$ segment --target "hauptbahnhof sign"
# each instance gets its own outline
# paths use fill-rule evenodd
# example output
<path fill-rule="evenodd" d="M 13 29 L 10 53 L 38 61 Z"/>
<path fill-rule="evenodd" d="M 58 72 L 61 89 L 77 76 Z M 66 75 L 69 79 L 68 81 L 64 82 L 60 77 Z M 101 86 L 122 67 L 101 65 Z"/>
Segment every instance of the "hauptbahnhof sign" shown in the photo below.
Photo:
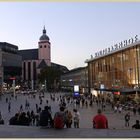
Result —
<path fill-rule="evenodd" d="M 134 35 L 136 36 L 133 38 L 131 38 L 127 40 L 125 40 L 117 44 L 110 46 L 112 47 L 105 48 L 105 49 L 95 53 L 95 58 L 98 57 L 103 56 L 101 55 L 106 55 L 107 54 L 118 50 L 128 46 L 129 45 L 137 42 L 138 40 L 138 35 Z"/>

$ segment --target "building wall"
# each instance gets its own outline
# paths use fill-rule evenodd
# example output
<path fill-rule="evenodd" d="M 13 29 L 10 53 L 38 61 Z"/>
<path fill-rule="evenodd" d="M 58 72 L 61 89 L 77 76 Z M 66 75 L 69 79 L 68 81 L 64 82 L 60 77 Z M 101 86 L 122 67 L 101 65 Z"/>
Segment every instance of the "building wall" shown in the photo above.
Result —
<path fill-rule="evenodd" d="M 87 67 L 83 67 L 85 68 L 78 68 L 70 71 L 66 73 L 61 76 L 61 86 L 67 88 L 71 87 L 72 88 L 75 86 L 73 85 L 78 85 L 83 88 L 87 88 L 88 86 L 88 81 L 87 79 L 88 75 L 87 77 L 88 72 Z"/>
<path fill-rule="evenodd" d="M 38 75 L 37 71 L 37 67 L 39 63 L 38 64 L 38 60 L 29 60 L 27 61 L 23 61 L 22 64 L 22 79 L 26 81 L 29 80 L 36 80 L 37 79 L 37 73 Z M 31 71 L 29 71 L 29 67 L 28 63 L 30 63 L 30 70 Z M 34 65 L 32 64 L 36 63 L 36 67 L 34 67 Z M 30 72 L 30 78 L 29 77 L 29 72 Z M 36 73 L 36 74 L 34 73 L 35 71 Z M 25 72 L 24 70 L 25 68 Z"/>
<path fill-rule="evenodd" d="M 2 84 L 3 72 L 2 59 L 2 52 L 0 48 L 0 86 Z M 0 88 L 1 90 L 1 86 Z"/>
<path fill-rule="evenodd" d="M 12 77 L 15 77 L 16 79 L 16 83 L 19 83 L 21 79 L 22 62 L 22 58 L 21 56 L 17 54 L 18 48 L 17 46 L 10 44 L 6 42 L 0 42 L 0 84 L 2 84 L 2 82 L 6 82 L 7 84 L 11 84 L 11 80 L 8 80 Z"/>

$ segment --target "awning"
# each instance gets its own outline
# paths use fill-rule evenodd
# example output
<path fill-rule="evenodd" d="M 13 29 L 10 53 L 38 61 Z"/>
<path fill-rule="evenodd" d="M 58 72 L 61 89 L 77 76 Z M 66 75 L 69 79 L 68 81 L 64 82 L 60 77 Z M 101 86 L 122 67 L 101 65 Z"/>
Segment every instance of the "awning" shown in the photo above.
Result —
<path fill-rule="evenodd" d="M 132 89 L 126 88 L 122 89 L 120 91 L 121 94 L 136 94 L 136 91 L 139 95 L 140 93 L 140 89 L 136 88 L 138 89 L 134 89 L 130 88 Z"/>
<path fill-rule="evenodd" d="M 129 88 L 117 89 L 102 89 L 96 88 L 94 89 L 98 91 L 102 91 L 115 92 L 120 92 L 121 95 L 128 94 L 136 94 L 136 91 L 139 95 L 140 93 L 140 89 L 136 88 L 138 89 Z"/>
<path fill-rule="evenodd" d="M 96 88 L 94 89 L 98 91 L 102 91 L 115 92 L 119 92 L 121 90 L 117 89 L 103 89 Z"/>

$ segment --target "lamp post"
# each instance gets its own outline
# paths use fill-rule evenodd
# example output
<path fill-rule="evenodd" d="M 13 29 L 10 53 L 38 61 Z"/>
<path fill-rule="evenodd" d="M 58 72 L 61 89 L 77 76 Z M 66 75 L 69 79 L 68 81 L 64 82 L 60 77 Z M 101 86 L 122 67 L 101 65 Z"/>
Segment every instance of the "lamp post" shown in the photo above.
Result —
<path fill-rule="evenodd" d="M 66 80 L 64 78 L 62 81 L 62 86 L 63 90 L 65 90 L 66 84 L 65 85 Z"/>
<path fill-rule="evenodd" d="M 72 81 L 74 80 L 70 79 L 69 80 L 69 84 L 71 88 L 72 86 Z"/>
<path fill-rule="evenodd" d="M 47 90 L 47 82 L 45 78 L 45 93 Z"/>
<path fill-rule="evenodd" d="M 34 80 L 32 79 L 31 83 L 32 87 L 32 92 L 34 89 Z"/>
<path fill-rule="evenodd" d="M 10 77 L 10 80 L 13 80 L 13 85 L 12 83 L 13 89 L 13 94 L 15 98 L 15 79 L 17 78 L 13 77 Z"/>

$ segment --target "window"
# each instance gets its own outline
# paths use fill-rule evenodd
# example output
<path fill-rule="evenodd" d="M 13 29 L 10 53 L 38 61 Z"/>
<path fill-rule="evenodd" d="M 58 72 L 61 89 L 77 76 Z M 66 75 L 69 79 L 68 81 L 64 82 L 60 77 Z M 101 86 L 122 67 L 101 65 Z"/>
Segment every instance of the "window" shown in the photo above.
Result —
<path fill-rule="evenodd" d="M 40 45 L 40 48 L 42 48 L 42 45 Z"/>
<path fill-rule="evenodd" d="M 44 48 L 46 48 L 46 45 L 44 45 Z"/>

